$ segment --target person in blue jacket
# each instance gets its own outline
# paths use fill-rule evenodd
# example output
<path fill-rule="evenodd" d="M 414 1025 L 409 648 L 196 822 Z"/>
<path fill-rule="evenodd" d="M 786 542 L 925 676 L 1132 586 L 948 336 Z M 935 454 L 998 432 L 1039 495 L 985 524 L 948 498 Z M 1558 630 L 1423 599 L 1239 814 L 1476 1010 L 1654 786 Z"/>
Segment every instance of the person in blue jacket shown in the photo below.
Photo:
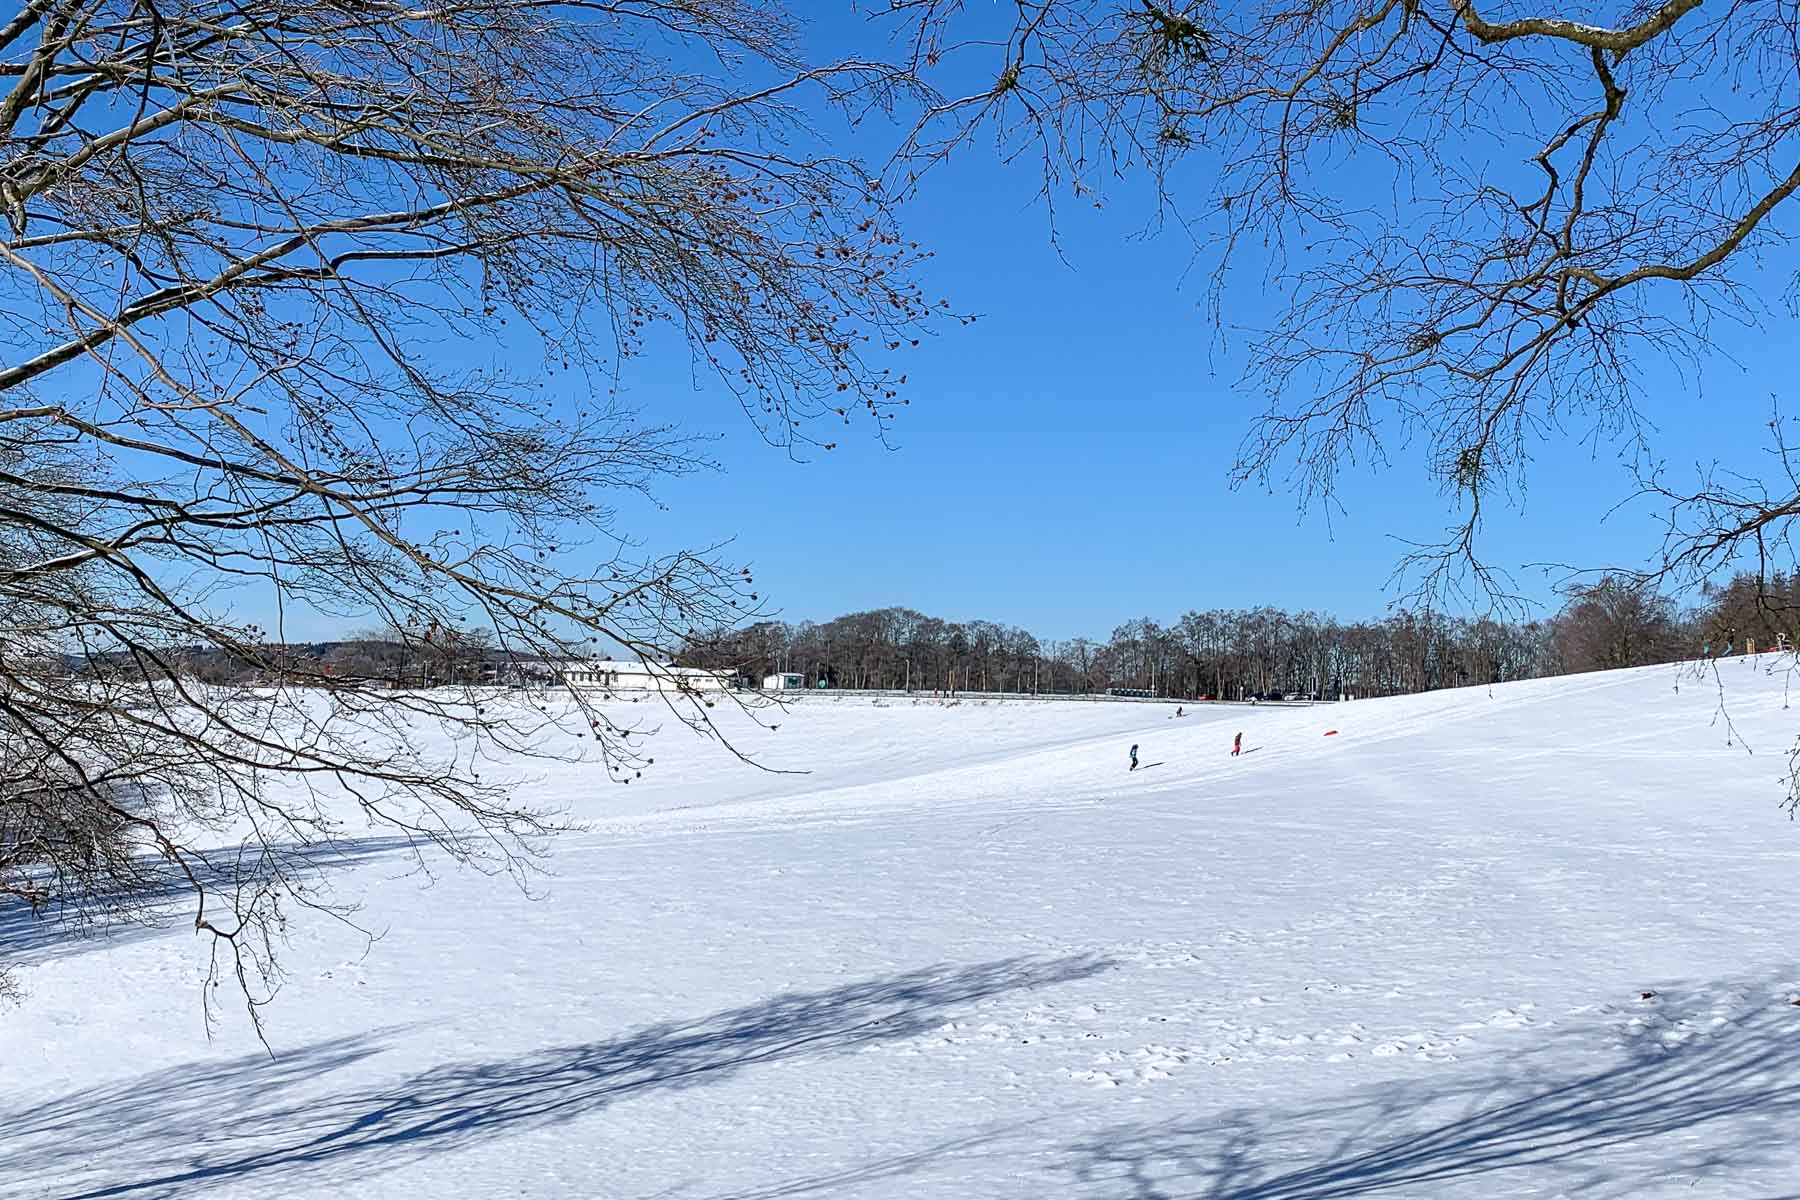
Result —
<path fill-rule="evenodd" d="M 1129 754 L 1130 758 L 1130 770 L 1135 771 L 1138 767 L 1138 754 L 1139 748 L 1137 744 L 1132 744 Z"/>

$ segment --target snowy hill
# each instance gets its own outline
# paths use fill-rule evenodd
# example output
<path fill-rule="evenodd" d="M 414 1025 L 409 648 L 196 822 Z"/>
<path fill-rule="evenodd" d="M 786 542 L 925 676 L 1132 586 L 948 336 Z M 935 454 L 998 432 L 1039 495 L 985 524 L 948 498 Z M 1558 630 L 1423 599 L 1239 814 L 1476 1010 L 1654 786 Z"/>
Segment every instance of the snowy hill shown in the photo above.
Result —
<path fill-rule="evenodd" d="M 1800 1180 L 1800 957 L 1793 934 L 1800 831 L 1777 809 L 1800 711 L 1787 711 L 1788 663 L 1724 661 L 1717 676 L 1670 667 L 1299 709 L 1087 704 L 883 705 L 807 696 L 769 732 L 723 716 L 739 743 L 792 774 L 757 772 L 677 728 L 658 737 L 655 770 L 625 789 L 575 765 L 538 771 L 529 795 L 566 806 L 588 829 L 560 841 L 535 897 L 463 871 L 423 880 L 378 837 L 333 869 L 331 883 L 387 935 L 367 952 L 351 931 L 316 921 L 298 929 L 271 1022 L 272 1061 L 235 1020 L 208 1042 L 193 989 L 201 946 L 181 927 L 72 941 L 0 921 L 0 956 L 23 959 L 28 1002 L 0 1018 L 0 1197 L 734 1197 L 1195 1197 L 1288 1200 L 1357 1196 L 1771 1197 Z M 1124 770 L 1134 741 L 1147 769 Z"/>

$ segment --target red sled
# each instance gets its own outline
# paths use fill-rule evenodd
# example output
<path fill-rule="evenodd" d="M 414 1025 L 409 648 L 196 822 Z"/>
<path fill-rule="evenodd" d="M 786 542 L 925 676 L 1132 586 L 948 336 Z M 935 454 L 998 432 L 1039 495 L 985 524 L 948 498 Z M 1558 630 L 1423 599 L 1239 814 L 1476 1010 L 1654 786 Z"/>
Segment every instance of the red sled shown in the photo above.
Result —
<path fill-rule="evenodd" d="M 1323 736 L 1334 736 L 1338 734 L 1337 730 L 1333 729 L 1325 732 Z"/>

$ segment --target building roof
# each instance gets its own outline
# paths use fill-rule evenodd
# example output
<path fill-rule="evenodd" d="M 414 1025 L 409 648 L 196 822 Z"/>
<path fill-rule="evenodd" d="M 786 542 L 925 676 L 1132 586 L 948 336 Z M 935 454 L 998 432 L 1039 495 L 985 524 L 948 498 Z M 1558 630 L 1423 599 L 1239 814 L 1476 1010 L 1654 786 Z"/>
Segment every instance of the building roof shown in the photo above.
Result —
<path fill-rule="evenodd" d="M 667 664 L 650 664 L 637 660 L 605 660 L 570 660 L 560 665 L 561 669 L 586 671 L 668 675 L 713 676 L 730 673 L 725 671 L 702 668 L 684 667 Z"/>

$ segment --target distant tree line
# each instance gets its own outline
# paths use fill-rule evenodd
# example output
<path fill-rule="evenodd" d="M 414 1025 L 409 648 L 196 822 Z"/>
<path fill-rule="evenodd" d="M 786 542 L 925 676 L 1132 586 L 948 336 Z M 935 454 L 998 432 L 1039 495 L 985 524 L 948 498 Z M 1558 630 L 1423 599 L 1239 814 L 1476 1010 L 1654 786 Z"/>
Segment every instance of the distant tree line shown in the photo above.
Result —
<path fill-rule="evenodd" d="M 377 630 L 353 634 L 342 640 L 301 643 L 266 642 L 243 652 L 208 646 L 176 646 L 158 655 L 159 664 L 148 669 L 126 652 L 80 655 L 69 659 L 75 674 L 103 675 L 117 671 L 179 676 L 213 684 L 240 685 L 294 684 L 407 688 L 506 683 L 529 675 L 529 666 L 542 661 L 540 656 L 509 653 L 497 648 L 487 630 L 448 629 L 431 631 Z"/>
<path fill-rule="evenodd" d="M 775 673 L 798 673 L 807 687 L 955 692 L 1094 694 L 1122 688 L 1164 697 L 1237 699 L 1276 695 L 1376 697 L 1577 672 L 1656 664 L 1745 649 L 1747 639 L 1767 649 L 1800 641 L 1800 577 L 1745 575 L 1707 591 L 1697 607 L 1685 612 L 1647 582 L 1613 575 L 1569 589 L 1563 609 L 1548 619 L 1520 621 L 1400 612 L 1379 620 L 1347 622 L 1313 612 L 1292 613 L 1276 608 L 1191 611 L 1166 626 L 1146 617 L 1121 624 L 1105 639 L 1044 640 L 1019 627 L 983 620 L 952 622 L 900 607 L 848 614 L 825 622 L 764 621 L 691 639 L 677 658 L 684 665 L 734 671 L 753 684 Z"/>
<path fill-rule="evenodd" d="M 1706 590 L 1687 612 L 1643 582 L 1612 575 L 1570 590 L 1561 611 L 1545 620 L 1519 621 L 1400 612 L 1378 620 L 1346 622 L 1313 612 L 1290 613 L 1273 607 L 1188 612 L 1167 626 L 1147 617 L 1120 624 L 1107 639 L 1043 640 L 1021 628 L 985 620 L 949 621 L 899 607 L 850 614 L 823 622 L 762 621 L 693 638 L 674 655 L 678 664 L 732 672 L 753 687 L 774 673 L 799 673 L 808 687 L 949 692 L 1095 694 L 1123 688 L 1160 697 L 1240 699 L 1276 695 L 1376 697 L 1561 674 L 1647 665 L 1800 642 L 1800 575 L 1775 574 L 1764 581 L 1747 574 Z M 517 683 L 550 678 L 541 659 L 500 650 L 483 631 L 377 629 L 333 641 L 266 645 L 255 656 L 239 656 L 213 648 L 175 649 L 163 656 L 174 673 L 216 684 L 266 684 L 327 676 L 342 684 L 406 688 Z M 85 670 L 106 669 L 102 658 L 88 660 Z"/>

